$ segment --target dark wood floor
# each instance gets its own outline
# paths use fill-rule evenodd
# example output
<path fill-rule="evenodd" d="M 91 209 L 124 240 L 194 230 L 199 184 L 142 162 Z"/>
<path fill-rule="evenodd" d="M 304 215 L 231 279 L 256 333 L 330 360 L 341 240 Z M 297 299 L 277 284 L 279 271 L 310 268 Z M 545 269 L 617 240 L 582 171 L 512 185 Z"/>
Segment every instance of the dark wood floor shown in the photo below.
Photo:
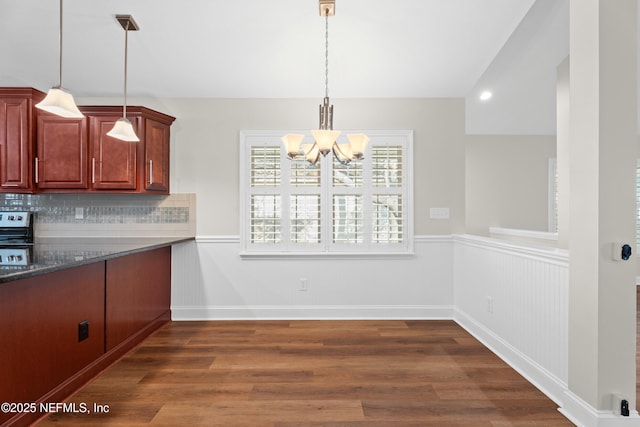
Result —
<path fill-rule="evenodd" d="M 108 414 L 52 414 L 39 425 L 190 426 L 452 426 L 572 426 L 558 411 L 555 404 L 466 332 L 452 321 L 234 321 L 230 322 L 175 322 L 168 324 L 75 395 L 70 401 L 87 404 L 91 410 L 94 404 L 109 406 Z"/>

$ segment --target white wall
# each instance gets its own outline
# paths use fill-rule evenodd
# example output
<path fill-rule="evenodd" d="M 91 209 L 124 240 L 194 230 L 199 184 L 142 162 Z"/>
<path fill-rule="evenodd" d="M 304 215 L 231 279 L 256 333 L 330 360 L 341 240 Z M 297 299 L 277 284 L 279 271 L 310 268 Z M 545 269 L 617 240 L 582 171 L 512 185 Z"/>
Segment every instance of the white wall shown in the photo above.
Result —
<path fill-rule="evenodd" d="M 465 179 L 466 233 L 489 236 L 489 227 L 498 227 L 544 231 L 548 231 L 548 159 L 556 157 L 556 145 L 554 136 L 466 136 L 466 172 Z"/>
<path fill-rule="evenodd" d="M 174 265 L 172 273 L 172 315 L 175 320 L 257 318 L 262 319 L 287 318 L 342 319 L 383 318 L 453 318 L 452 258 L 452 237 L 423 237 L 415 240 L 415 255 L 386 258 L 349 257 L 340 259 L 336 257 L 245 259 L 239 258 L 240 242 L 237 238 L 203 238 L 196 241 L 175 246 L 173 251 Z M 300 290 L 300 278 L 308 279 L 307 291 Z"/>

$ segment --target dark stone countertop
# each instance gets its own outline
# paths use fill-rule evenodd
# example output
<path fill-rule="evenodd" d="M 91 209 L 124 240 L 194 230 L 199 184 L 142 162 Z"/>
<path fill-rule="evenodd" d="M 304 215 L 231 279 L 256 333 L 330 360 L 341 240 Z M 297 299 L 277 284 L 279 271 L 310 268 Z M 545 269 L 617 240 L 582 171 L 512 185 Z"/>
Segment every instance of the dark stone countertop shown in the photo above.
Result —
<path fill-rule="evenodd" d="M 29 265 L 23 266 L 0 266 L 0 284 L 12 281 L 87 264 L 106 260 L 122 256 L 154 249 L 193 240 L 193 237 L 126 238 L 48 238 L 36 239 L 33 245 L 28 249 L 30 258 Z"/>

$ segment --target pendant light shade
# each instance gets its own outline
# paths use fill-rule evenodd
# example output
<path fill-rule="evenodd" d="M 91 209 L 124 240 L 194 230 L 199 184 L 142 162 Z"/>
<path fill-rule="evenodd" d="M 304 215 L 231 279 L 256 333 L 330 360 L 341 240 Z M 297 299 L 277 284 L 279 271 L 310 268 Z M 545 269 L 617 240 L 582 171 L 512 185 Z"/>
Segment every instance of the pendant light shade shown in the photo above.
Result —
<path fill-rule="evenodd" d="M 67 118 L 82 118 L 84 116 L 77 107 L 72 95 L 62 87 L 62 79 L 63 23 L 63 0 L 59 0 L 59 85 L 51 88 L 45 98 L 40 103 L 36 104 L 36 108 Z"/>
<path fill-rule="evenodd" d="M 287 134 L 281 138 L 282 141 L 285 147 L 286 152 L 289 158 L 292 159 L 297 155 L 302 141 L 305 135 L 299 134 Z"/>
<path fill-rule="evenodd" d="M 62 117 L 71 118 L 80 118 L 84 117 L 76 105 L 73 98 L 72 94 L 61 87 L 52 87 L 48 92 L 45 98 L 35 106 L 40 109 L 57 115 Z"/>
<path fill-rule="evenodd" d="M 128 32 L 140 30 L 138 26 L 131 15 L 116 15 L 116 19 L 125 31 L 124 77 L 124 91 L 123 114 L 122 118 L 118 119 L 111 130 L 106 135 L 128 142 L 139 142 L 140 140 L 136 134 L 130 121 L 126 118 L 127 96 L 127 72 L 128 50 Z"/>
<path fill-rule="evenodd" d="M 352 157 L 355 159 L 359 159 L 363 158 L 365 149 L 369 140 L 368 136 L 364 134 L 348 134 L 347 136 L 350 144 L 350 148 L 352 152 Z"/>
<path fill-rule="evenodd" d="M 108 136 L 119 139 L 124 141 L 133 142 L 138 142 L 140 141 L 134 130 L 131 122 L 124 117 L 117 120 L 114 126 L 107 134 Z"/>
<path fill-rule="evenodd" d="M 326 129 L 321 129 L 317 130 L 312 130 L 311 132 L 315 140 L 318 145 L 320 153 L 325 155 L 331 152 L 333 146 L 341 132 L 336 130 Z"/>

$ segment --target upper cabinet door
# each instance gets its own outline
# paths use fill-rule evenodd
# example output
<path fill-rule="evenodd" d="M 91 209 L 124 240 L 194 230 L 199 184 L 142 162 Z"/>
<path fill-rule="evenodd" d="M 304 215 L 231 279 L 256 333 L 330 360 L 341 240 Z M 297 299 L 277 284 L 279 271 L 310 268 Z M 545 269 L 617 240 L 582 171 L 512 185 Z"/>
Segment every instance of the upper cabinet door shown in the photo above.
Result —
<path fill-rule="evenodd" d="M 145 146 L 145 178 L 144 187 L 145 191 L 158 193 L 169 194 L 169 165 L 170 129 L 170 125 L 166 124 L 150 119 L 145 119 L 145 126 L 144 142 Z"/>
<path fill-rule="evenodd" d="M 88 174 L 87 118 L 76 119 L 60 117 L 49 113 L 39 111 L 37 115 L 37 143 L 36 170 L 35 175 L 37 187 L 41 189 L 61 190 L 70 189 L 85 189 L 89 188 Z"/>
<path fill-rule="evenodd" d="M 91 187 L 96 190 L 136 190 L 137 152 L 139 142 L 129 142 L 120 140 L 107 135 L 119 117 L 113 117 L 91 116 L 90 120 L 91 164 Z M 140 118 L 129 117 L 135 131 L 139 128 Z"/>
<path fill-rule="evenodd" d="M 33 140 L 30 118 L 31 101 L 29 97 L 5 97 L 0 92 L 0 191 L 7 192 L 32 190 L 31 163 Z"/>

